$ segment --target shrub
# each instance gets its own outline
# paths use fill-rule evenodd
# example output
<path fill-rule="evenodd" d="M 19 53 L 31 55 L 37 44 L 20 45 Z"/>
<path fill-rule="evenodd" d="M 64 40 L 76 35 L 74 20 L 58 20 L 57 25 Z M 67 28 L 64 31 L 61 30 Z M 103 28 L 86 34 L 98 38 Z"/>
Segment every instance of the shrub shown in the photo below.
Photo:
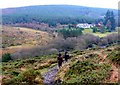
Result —
<path fill-rule="evenodd" d="M 17 76 L 11 79 L 3 79 L 2 82 L 3 80 L 2 85 L 30 85 L 43 84 L 42 78 L 43 79 L 39 71 L 33 69 L 29 69 L 27 70 L 22 73 L 21 73 Z M 39 77 L 38 78 L 38 76 L 39 76 Z"/>
<path fill-rule="evenodd" d="M 118 39 L 119 35 L 117 33 L 114 33 L 110 34 L 103 38 L 107 39 L 108 44 L 111 44 L 116 43 L 120 40 Z"/>
<path fill-rule="evenodd" d="M 120 65 L 120 52 L 117 50 L 115 50 L 111 52 L 108 56 L 109 59 L 113 62 L 118 63 L 116 64 Z"/>
<path fill-rule="evenodd" d="M 86 56 L 84 57 L 86 58 L 93 58 L 99 56 L 96 54 L 90 54 Z"/>
<path fill-rule="evenodd" d="M 85 52 L 81 50 L 75 50 L 71 52 L 74 54 L 79 55 L 85 54 Z"/>
<path fill-rule="evenodd" d="M 10 53 L 6 53 L 2 55 L 2 62 L 8 62 L 9 60 L 13 60 L 11 58 L 11 54 Z"/>
<path fill-rule="evenodd" d="M 26 59 L 32 57 L 42 56 L 45 55 L 56 54 L 57 52 L 57 50 L 52 48 L 48 45 L 44 46 L 36 46 L 32 48 L 28 49 L 23 49 L 12 54 L 12 59 L 16 60 L 17 59 Z M 33 60 L 33 62 L 34 62 L 34 61 Z"/>
<path fill-rule="evenodd" d="M 96 27 L 91 28 L 93 29 L 93 33 L 94 33 L 98 32 L 98 28 Z"/>
<path fill-rule="evenodd" d="M 100 64 L 102 65 L 91 62 L 87 61 L 81 61 L 83 62 L 79 61 L 76 61 L 78 62 L 74 63 L 66 73 L 64 78 L 64 82 L 69 83 L 76 83 L 74 82 L 79 83 L 99 83 L 104 79 L 105 79 L 109 72 L 111 68 L 110 69 L 110 65 L 106 64 Z"/>

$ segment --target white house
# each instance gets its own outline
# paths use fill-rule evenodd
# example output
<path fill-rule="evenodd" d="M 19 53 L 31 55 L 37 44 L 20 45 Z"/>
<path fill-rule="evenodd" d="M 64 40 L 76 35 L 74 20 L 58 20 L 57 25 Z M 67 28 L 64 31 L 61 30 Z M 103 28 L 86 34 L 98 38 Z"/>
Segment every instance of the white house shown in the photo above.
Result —
<path fill-rule="evenodd" d="M 78 24 L 77 23 L 76 27 L 81 28 L 90 28 L 95 26 L 95 24 L 82 23 Z"/>

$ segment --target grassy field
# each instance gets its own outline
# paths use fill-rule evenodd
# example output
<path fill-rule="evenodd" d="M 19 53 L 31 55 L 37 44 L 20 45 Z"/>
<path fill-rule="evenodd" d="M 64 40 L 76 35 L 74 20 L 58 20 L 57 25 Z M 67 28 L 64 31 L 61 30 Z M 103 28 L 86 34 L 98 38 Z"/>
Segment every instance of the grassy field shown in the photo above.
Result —
<path fill-rule="evenodd" d="M 93 35 L 101 37 L 104 37 L 110 34 L 115 33 L 119 33 L 117 32 L 110 32 L 102 33 L 98 32 L 96 33 L 92 33 Z"/>
<path fill-rule="evenodd" d="M 99 37 L 104 37 L 110 34 L 115 33 L 119 33 L 117 32 L 110 32 L 102 33 L 98 32 L 94 33 L 93 34 L 92 29 L 91 29 L 87 28 L 89 29 L 84 29 L 83 32 L 84 34 L 89 33 Z"/>
<path fill-rule="evenodd" d="M 84 33 L 92 33 L 92 29 L 86 28 L 88 29 L 84 29 L 83 32 Z"/>

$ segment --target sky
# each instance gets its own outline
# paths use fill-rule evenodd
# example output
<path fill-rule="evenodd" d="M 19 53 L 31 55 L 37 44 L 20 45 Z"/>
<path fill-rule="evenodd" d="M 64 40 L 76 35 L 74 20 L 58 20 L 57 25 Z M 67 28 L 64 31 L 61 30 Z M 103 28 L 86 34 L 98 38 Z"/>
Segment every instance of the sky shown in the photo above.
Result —
<path fill-rule="evenodd" d="M 64 5 L 62 4 L 69 5 L 74 5 L 83 6 L 94 7 L 105 8 L 109 8 L 118 9 L 118 3 L 120 0 L 1 0 L 0 3 L 0 8 L 4 8 L 19 7 L 25 6 L 38 5 L 62 5 L 60 4 Z"/>

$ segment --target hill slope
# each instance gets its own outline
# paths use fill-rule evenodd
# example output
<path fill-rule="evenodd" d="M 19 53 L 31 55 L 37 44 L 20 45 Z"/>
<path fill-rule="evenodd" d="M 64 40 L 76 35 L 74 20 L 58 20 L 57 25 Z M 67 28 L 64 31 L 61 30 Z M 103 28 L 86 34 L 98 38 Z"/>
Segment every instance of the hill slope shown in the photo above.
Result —
<path fill-rule="evenodd" d="M 81 51 L 80 50 L 71 52 L 70 51 L 71 57 L 66 63 L 63 63 L 63 66 L 58 70 L 56 65 L 57 61 L 56 59 L 56 55 L 43 56 L 26 59 L 22 60 L 18 60 L 6 62 L 3 62 L 2 66 L 0 66 L 1 69 L 3 70 L 2 83 L 6 85 L 11 85 L 17 83 L 38 83 L 36 84 L 44 83 L 48 83 L 51 81 L 54 83 L 55 80 L 62 80 L 62 85 L 65 85 L 71 83 L 75 84 L 78 83 L 78 84 L 85 83 L 90 84 L 88 83 L 94 84 L 92 83 L 96 84 L 101 83 L 99 84 L 108 83 L 118 83 L 118 71 L 119 65 L 117 64 L 120 60 L 116 61 L 115 62 L 111 61 L 109 57 L 118 58 L 119 58 L 119 51 L 118 53 L 119 46 L 118 45 L 112 46 L 102 49 L 96 48 L 98 49 L 89 49 Z M 38 74 L 34 74 L 34 72 L 40 73 Z M 54 77 L 56 77 L 55 79 L 54 81 Z M 55 84 L 57 83 L 56 81 Z M 111 54 L 112 52 L 112 56 Z M 115 55 L 116 53 L 116 57 Z M 25 81 L 27 82 L 24 82 Z"/>
<path fill-rule="evenodd" d="M 49 43 L 49 41 L 53 39 L 53 38 L 52 34 L 50 34 L 46 32 L 35 30 L 27 28 L 17 27 L 15 27 L 3 26 L 2 33 L 2 45 L 3 45 L 2 47 L 6 49 L 6 48 L 9 50 L 4 50 L 3 48 L 3 53 L 6 52 L 10 52 L 10 53 L 14 51 L 12 51 L 13 49 L 15 50 L 22 49 L 20 48 L 25 49 L 26 49 L 36 46 L 41 45 L 45 45 Z"/>
<path fill-rule="evenodd" d="M 42 16 L 54 16 L 52 15 L 59 16 L 70 16 L 77 15 L 75 16 L 86 15 L 90 15 L 92 14 L 100 16 L 100 15 L 104 15 L 108 9 L 104 8 L 99 8 L 87 7 L 81 6 L 67 5 L 40 5 L 36 6 L 28 6 L 24 7 L 12 8 L 3 9 L 2 11 L 4 16 L 5 13 L 5 15 L 10 14 L 34 14 L 38 15 L 38 14 Z M 116 13 L 118 11 L 114 9 L 109 9 L 112 10 Z"/>
<path fill-rule="evenodd" d="M 84 18 L 88 19 L 88 18 L 92 19 L 103 18 L 103 17 L 108 9 L 102 8 L 98 8 L 86 7 L 82 6 L 66 5 L 42 5 L 38 6 L 30 6 L 24 7 L 12 8 L 2 9 L 3 15 L 3 23 L 10 23 L 10 22 L 14 23 L 18 22 L 18 23 L 23 21 L 25 22 L 29 21 L 30 22 L 34 21 L 41 22 L 49 22 L 50 19 L 57 20 L 60 18 L 59 22 L 61 22 L 62 18 L 66 18 L 65 17 L 74 19 L 77 18 L 78 18 L 78 22 L 80 18 L 81 19 L 85 19 Z M 112 10 L 115 14 L 116 16 L 117 14 L 117 10 L 113 9 L 109 9 Z"/>
<path fill-rule="evenodd" d="M 102 49 L 91 50 L 81 51 L 76 51 L 72 52 L 74 53 L 70 60 L 62 66 L 58 72 L 56 79 L 60 79 L 62 80 L 62 84 L 65 85 L 71 83 L 73 84 L 88 83 L 118 83 L 118 76 L 119 60 L 120 62 L 118 55 L 119 55 L 118 51 L 119 47 L 117 46 L 112 46 Z M 115 59 L 115 62 L 112 61 L 108 58 L 111 57 Z"/>

